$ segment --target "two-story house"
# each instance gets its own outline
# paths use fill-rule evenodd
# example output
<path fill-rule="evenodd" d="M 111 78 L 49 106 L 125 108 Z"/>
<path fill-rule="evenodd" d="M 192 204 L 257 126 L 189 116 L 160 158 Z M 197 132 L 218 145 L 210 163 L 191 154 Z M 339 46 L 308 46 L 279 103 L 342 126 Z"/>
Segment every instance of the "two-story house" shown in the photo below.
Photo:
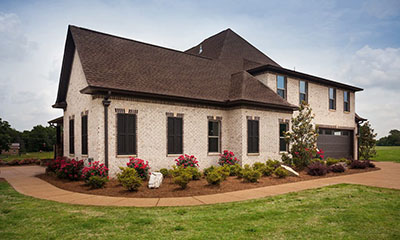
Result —
<path fill-rule="evenodd" d="M 290 120 L 298 108 L 300 101 L 308 101 L 315 114 L 315 123 L 321 130 L 317 145 L 326 151 L 326 156 L 341 157 L 357 157 L 357 129 L 355 109 L 355 92 L 363 89 L 283 68 L 231 30 L 227 29 L 203 41 L 195 47 L 183 52 L 73 26 L 69 26 L 68 30 L 57 98 L 53 107 L 64 109 L 64 117 L 53 122 L 58 124 L 63 146 L 57 155 L 105 162 L 114 175 L 118 170 L 118 166 L 124 166 L 131 155 L 148 161 L 153 170 L 172 166 L 176 157 L 184 153 L 197 156 L 201 168 L 216 164 L 220 153 L 225 149 L 233 151 L 243 164 L 281 158 L 281 153 L 289 150 L 282 133 L 290 129 Z"/>

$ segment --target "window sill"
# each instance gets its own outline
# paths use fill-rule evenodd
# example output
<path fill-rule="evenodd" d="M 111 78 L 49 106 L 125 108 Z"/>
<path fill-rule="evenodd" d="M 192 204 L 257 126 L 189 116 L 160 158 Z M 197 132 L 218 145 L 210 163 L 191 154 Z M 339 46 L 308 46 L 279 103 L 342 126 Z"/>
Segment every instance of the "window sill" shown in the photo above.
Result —
<path fill-rule="evenodd" d="M 283 155 L 284 154 L 288 154 L 288 151 L 280 151 L 279 154 Z"/>
<path fill-rule="evenodd" d="M 75 157 L 75 154 L 69 154 L 69 157 Z"/>
<path fill-rule="evenodd" d="M 167 157 L 178 157 L 182 155 L 183 155 L 183 153 L 181 154 L 167 154 Z"/>
<path fill-rule="evenodd" d="M 81 157 L 84 158 L 88 158 L 88 154 L 82 154 Z"/>
<path fill-rule="evenodd" d="M 350 111 L 344 111 L 345 114 L 350 114 Z"/>
<path fill-rule="evenodd" d="M 116 155 L 116 158 L 126 158 L 133 157 L 137 157 L 137 155 Z"/>
<path fill-rule="evenodd" d="M 208 156 L 218 156 L 222 153 L 216 152 L 210 152 L 209 151 Z"/>
<path fill-rule="evenodd" d="M 260 153 L 247 153 L 247 156 L 260 156 Z"/>
<path fill-rule="evenodd" d="M 336 112 L 336 109 L 329 109 L 330 112 Z"/>

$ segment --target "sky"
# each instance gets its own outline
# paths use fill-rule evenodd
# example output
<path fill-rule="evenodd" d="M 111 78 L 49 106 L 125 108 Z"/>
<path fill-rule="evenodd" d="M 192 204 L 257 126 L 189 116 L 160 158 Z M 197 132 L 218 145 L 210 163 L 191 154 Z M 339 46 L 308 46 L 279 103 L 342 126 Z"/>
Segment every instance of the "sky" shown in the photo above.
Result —
<path fill-rule="evenodd" d="M 379 137 L 386 136 L 391 129 L 400 129 L 400 0 L 356 1 L 303 0 L 293 1 L 238 1 L 234 0 L 226 1 L 105 1 L 100 0 L 70 1 L 11 1 L 1 0 L 0 5 L 0 118 L 9 122 L 11 126 L 19 130 L 28 130 L 37 124 L 47 125 L 47 121 L 62 115 L 62 110 L 50 108 L 56 98 L 67 29 L 69 24 L 125 37 L 179 50 L 185 50 L 197 44 L 206 38 L 228 28 L 232 29 L 282 66 L 290 69 L 361 87 L 364 91 L 356 93 L 356 113 L 369 120 Z"/>

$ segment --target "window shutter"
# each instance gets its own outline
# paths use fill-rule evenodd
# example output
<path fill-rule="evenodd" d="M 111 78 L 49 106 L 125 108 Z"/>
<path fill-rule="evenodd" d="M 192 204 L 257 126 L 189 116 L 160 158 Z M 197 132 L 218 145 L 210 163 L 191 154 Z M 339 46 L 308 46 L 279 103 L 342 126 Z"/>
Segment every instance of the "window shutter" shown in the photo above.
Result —
<path fill-rule="evenodd" d="M 175 153 L 182 153 L 182 118 L 175 118 L 174 128 L 175 132 Z"/>
<path fill-rule="evenodd" d="M 82 149 L 82 153 L 83 155 L 88 154 L 88 126 L 87 128 L 88 121 L 88 117 L 89 116 L 85 115 L 81 117 L 81 137 L 82 141 L 81 145 Z"/>
<path fill-rule="evenodd" d="M 136 115 L 131 114 L 127 114 L 126 116 L 127 118 L 126 125 L 126 145 L 127 143 L 126 149 L 128 154 L 136 154 Z"/>
<path fill-rule="evenodd" d="M 117 132 L 118 130 L 117 137 L 117 142 L 118 144 L 117 149 L 117 153 L 120 155 L 126 154 L 124 153 L 126 152 L 125 147 L 126 143 L 125 142 L 125 115 L 123 114 L 117 114 Z"/>
<path fill-rule="evenodd" d="M 69 122 L 69 151 L 70 154 L 74 154 L 74 119 L 70 119 Z"/>

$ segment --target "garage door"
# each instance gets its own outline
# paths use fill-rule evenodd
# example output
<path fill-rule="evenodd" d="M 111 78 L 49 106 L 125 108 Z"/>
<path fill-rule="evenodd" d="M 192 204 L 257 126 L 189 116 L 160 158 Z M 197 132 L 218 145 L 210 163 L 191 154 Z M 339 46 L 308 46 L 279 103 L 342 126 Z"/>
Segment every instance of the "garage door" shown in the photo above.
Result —
<path fill-rule="evenodd" d="M 353 158 L 353 131 L 348 130 L 326 129 L 319 129 L 319 135 L 317 143 L 318 148 L 323 150 L 325 153 L 325 157 L 340 158 Z"/>

